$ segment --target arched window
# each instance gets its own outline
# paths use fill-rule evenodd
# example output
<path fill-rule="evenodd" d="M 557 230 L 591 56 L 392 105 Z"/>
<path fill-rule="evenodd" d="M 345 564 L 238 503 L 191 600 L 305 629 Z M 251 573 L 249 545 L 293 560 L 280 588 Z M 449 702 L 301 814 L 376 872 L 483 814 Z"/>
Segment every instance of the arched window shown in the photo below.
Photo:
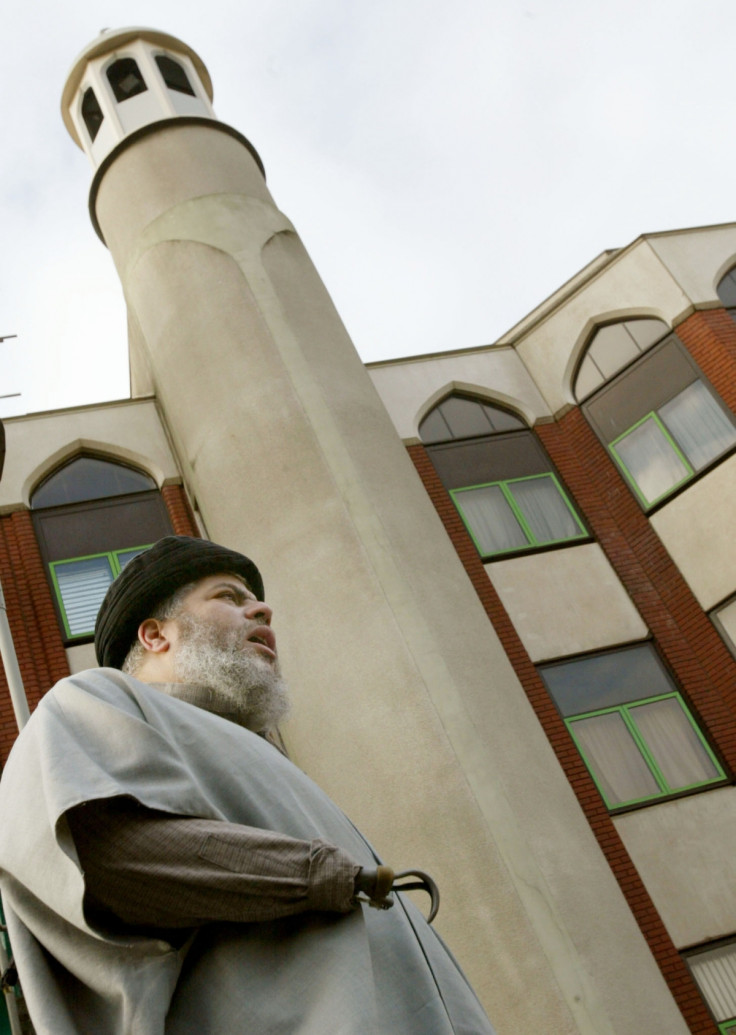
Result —
<path fill-rule="evenodd" d="M 736 318 L 736 267 L 733 267 L 720 281 L 717 287 L 717 292 L 720 299 L 726 309 Z"/>
<path fill-rule="evenodd" d="M 94 141 L 96 137 L 104 118 L 104 116 L 93 90 L 90 86 L 84 93 L 81 106 L 81 113 L 91 141 Z"/>
<path fill-rule="evenodd" d="M 674 334 L 662 322 L 643 318 L 600 327 L 593 335 L 584 354 L 575 384 L 576 397 L 583 401 L 583 411 L 645 509 L 652 508 L 736 446 L 736 429 L 732 416 L 709 386 L 697 366 Z"/>
<path fill-rule="evenodd" d="M 599 326 L 589 341 L 578 369 L 575 385 L 575 396 L 580 402 L 604 384 L 620 370 L 636 359 L 660 340 L 669 335 L 671 329 L 659 319 L 640 318 Z"/>
<path fill-rule="evenodd" d="M 157 55 L 155 60 L 166 86 L 172 90 L 193 96 L 196 96 L 185 70 L 181 64 L 170 57 L 166 55 Z"/>
<path fill-rule="evenodd" d="M 502 408 L 454 393 L 438 405 L 422 421 L 419 431 L 438 475 L 449 492 L 481 556 L 491 558 L 521 551 L 533 550 L 588 537 L 587 532 L 540 443 L 519 417 Z"/>
<path fill-rule="evenodd" d="M 165 506 L 152 477 L 134 468 L 96 456 L 80 455 L 67 462 L 44 479 L 30 497 L 36 534 L 52 587 L 66 643 L 79 642 L 92 636 L 97 613 L 108 586 L 127 561 L 172 530 Z"/>
<path fill-rule="evenodd" d="M 73 459 L 44 479 L 32 494 L 31 505 L 34 509 L 118 496 L 157 488 L 151 476 L 129 467 L 96 457 L 83 455 Z"/>
<path fill-rule="evenodd" d="M 107 70 L 107 77 L 112 89 L 116 101 L 122 102 L 136 95 L 146 91 L 147 87 L 139 69 L 137 62 L 132 58 L 121 58 L 113 63 Z"/>

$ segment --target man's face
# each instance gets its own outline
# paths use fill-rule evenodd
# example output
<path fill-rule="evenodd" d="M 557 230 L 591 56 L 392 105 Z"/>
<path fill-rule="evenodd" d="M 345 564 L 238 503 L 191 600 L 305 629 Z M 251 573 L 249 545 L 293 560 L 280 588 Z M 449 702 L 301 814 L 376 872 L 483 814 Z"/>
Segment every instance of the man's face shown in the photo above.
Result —
<path fill-rule="evenodd" d="M 201 684 L 210 688 L 217 710 L 250 729 L 258 731 L 274 727 L 288 712 L 288 693 L 281 677 L 277 659 L 275 636 L 270 628 L 271 608 L 259 601 L 237 576 L 224 574 L 204 578 L 197 583 L 184 599 L 180 613 L 162 623 L 171 644 L 173 671 L 176 682 Z"/>
<path fill-rule="evenodd" d="M 206 576 L 198 582 L 183 601 L 182 612 L 210 630 L 214 641 L 261 658 L 273 667 L 276 663 L 276 642 L 274 634 L 270 627 L 272 611 L 268 605 L 259 601 L 238 576 L 227 574 Z M 178 623 L 178 617 L 170 622 Z M 180 638 L 175 634 L 175 643 Z"/>

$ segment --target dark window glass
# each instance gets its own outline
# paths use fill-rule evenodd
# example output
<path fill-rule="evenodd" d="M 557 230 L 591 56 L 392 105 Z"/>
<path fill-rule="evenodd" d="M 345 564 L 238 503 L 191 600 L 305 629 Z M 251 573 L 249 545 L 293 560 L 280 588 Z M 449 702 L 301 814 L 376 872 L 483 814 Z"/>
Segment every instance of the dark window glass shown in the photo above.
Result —
<path fill-rule="evenodd" d="M 722 278 L 717 287 L 717 293 L 724 306 L 729 309 L 736 308 L 736 266 Z"/>
<path fill-rule="evenodd" d="M 461 395 L 451 395 L 431 411 L 420 424 L 419 433 L 423 442 L 430 443 L 481 436 L 513 429 L 522 429 L 526 426 L 519 418 L 503 409 Z"/>
<path fill-rule="evenodd" d="M 107 77 L 112 89 L 115 98 L 119 103 L 148 90 L 136 62 L 133 58 L 122 58 L 112 64 L 107 71 Z"/>
<path fill-rule="evenodd" d="M 85 92 L 83 96 L 81 108 L 81 113 L 91 141 L 94 141 L 104 118 L 102 111 L 92 88 L 88 88 Z"/>
<path fill-rule="evenodd" d="M 37 509 L 133 493 L 156 488 L 154 480 L 144 473 L 122 465 L 94 457 L 84 456 L 76 458 L 47 477 L 31 496 L 31 508 Z"/>
<path fill-rule="evenodd" d="M 196 96 L 184 69 L 177 61 L 165 55 L 157 55 L 155 59 L 165 84 L 169 89 L 193 96 Z"/>
<path fill-rule="evenodd" d="M 605 441 L 609 443 L 626 431 L 644 415 L 666 403 L 687 386 L 698 379 L 698 372 L 675 339 L 670 338 L 663 346 L 649 353 L 635 366 L 612 381 L 591 400 L 584 405 L 584 411 Z"/>
<path fill-rule="evenodd" d="M 422 441 L 426 443 L 439 442 L 450 440 L 453 436 L 451 431 L 438 406 L 421 422 L 419 430 Z"/>
<path fill-rule="evenodd" d="M 600 387 L 620 370 L 638 357 L 669 333 L 668 325 L 658 319 L 646 318 L 636 318 L 601 326 L 594 332 L 587 345 L 578 369 L 575 381 L 575 395 L 578 400 L 583 399 Z"/>
<path fill-rule="evenodd" d="M 551 470 L 551 464 L 541 445 L 530 431 L 496 435 L 463 442 L 454 442 L 428 447 L 428 453 L 445 487 L 451 489 L 488 483 L 512 478 L 542 474 Z"/>
<path fill-rule="evenodd" d="M 542 669 L 542 676 L 563 717 L 597 710 L 672 691 L 674 687 L 656 653 L 650 645 L 646 644 L 607 653 L 578 658 Z"/>
<path fill-rule="evenodd" d="M 539 549 L 588 536 L 540 443 L 520 418 L 501 408 L 460 395 L 451 395 L 433 409 L 420 424 L 420 434 L 442 483 L 448 490 L 481 556 L 490 558 L 522 550 Z"/>
<path fill-rule="evenodd" d="M 149 544 L 172 532 L 171 524 L 163 501 L 158 491 L 150 490 L 88 502 L 83 502 L 33 511 L 34 526 L 41 553 L 47 567 L 59 616 L 60 624 L 67 642 L 77 642 L 91 636 L 98 608 L 108 585 L 129 560 Z"/>
<path fill-rule="evenodd" d="M 725 775 L 684 701 L 650 644 L 644 644 L 540 668 L 541 674 L 579 751 L 609 808 L 616 809 L 687 792 L 724 781 Z"/>
<path fill-rule="evenodd" d="M 131 467 L 98 457 L 81 455 L 76 457 L 46 478 L 32 496 L 33 521 L 37 539 L 53 591 L 60 624 L 66 643 L 77 643 L 91 637 L 98 608 L 111 581 L 137 552 L 172 532 L 171 523 L 163 500 L 151 476 Z"/>
<path fill-rule="evenodd" d="M 608 384 L 583 405 L 583 411 L 629 482 L 645 508 L 649 508 L 665 498 L 736 445 L 736 430 L 732 417 L 705 383 L 699 371 L 673 335 Z"/>
<path fill-rule="evenodd" d="M 34 521 L 42 551 L 48 561 L 89 556 L 105 552 L 136 547 L 144 543 L 150 543 L 172 532 L 167 513 L 160 495 L 156 490 L 129 496 L 113 498 L 92 503 L 84 503 L 34 512 Z"/>

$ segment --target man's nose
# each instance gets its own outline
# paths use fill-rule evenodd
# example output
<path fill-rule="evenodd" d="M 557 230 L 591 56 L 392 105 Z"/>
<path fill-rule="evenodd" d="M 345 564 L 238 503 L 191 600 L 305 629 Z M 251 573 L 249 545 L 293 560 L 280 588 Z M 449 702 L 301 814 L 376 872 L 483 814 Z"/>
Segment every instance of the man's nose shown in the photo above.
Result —
<path fill-rule="evenodd" d="M 271 608 L 265 602 L 259 601 L 249 601 L 244 608 L 244 612 L 245 616 L 252 620 L 259 619 L 262 624 L 270 626 L 273 612 Z"/>

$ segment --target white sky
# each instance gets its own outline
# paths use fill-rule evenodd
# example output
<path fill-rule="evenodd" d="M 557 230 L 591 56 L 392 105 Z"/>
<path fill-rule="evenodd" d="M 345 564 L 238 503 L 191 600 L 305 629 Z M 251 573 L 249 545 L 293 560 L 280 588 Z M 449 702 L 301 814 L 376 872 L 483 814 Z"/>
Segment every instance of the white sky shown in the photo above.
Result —
<path fill-rule="evenodd" d="M 480 345 L 494 340 L 597 254 L 646 232 L 732 221 L 736 216 L 734 201 L 734 0 L 514 0 L 374 0 L 361 6 L 345 0 L 149 0 L 145 3 L 91 0 L 5 0 L 0 10 L 3 146 L 0 155 L 0 335 L 18 334 L 0 346 L 0 393 L 21 391 L 22 398 L 0 403 L 2 416 L 127 396 L 128 390 L 124 305 L 112 261 L 92 229 L 86 209 L 92 167 L 66 134 L 58 111 L 62 86 L 76 54 L 103 29 L 145 24 L 178 35 L 200 53 L 213 78 L 217 116 L 243 132 L 260 152 L 276 202 L 295 223 L 365 361 Z"/>

